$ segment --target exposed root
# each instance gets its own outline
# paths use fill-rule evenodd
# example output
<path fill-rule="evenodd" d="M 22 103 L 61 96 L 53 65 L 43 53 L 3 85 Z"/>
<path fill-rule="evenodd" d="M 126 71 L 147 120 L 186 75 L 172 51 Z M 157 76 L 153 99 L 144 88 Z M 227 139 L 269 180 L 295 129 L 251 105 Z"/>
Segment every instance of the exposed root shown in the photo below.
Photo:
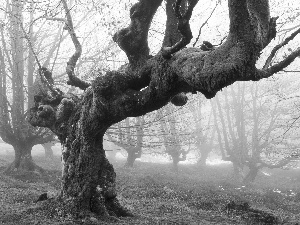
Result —
<path fill-rule="evenodd" d="M 36 210 L 40 212 L 42 211 L 45 216 L 51 218 L 56 218 L 60 220 L 64 220 L 66 219 L 74 221 L 91 221 L 91 224 L 97 223 L 97 221 L 116 222 L 121 221 L 120 217 L 131 217 L 134 215 L 125 208 L 121 206 L 117 198 L 115 198 L 104 201 L 98 200 L 96 206 L 95 202 L 92 204 L 90 209 L 82 209 L 78 204 L 75 199 L 68 199 L 54 198 L 43 201 L 36 202 L 37 206 L 30 210 Z"/>

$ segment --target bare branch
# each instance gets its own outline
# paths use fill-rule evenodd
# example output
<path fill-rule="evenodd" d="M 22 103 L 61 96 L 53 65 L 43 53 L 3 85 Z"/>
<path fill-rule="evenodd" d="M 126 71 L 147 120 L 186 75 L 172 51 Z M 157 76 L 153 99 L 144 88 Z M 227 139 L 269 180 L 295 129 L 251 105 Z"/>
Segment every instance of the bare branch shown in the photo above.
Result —
<path fill-rule="evenodd" d="M 270 169 L 279 168 L 280 168 L 287 165 L 288 164 L 293 160 L 298 159 L 299 159 L 299 156 L 297 155 L 292 155 L 288 157 L 286 157 L 275 164 L 270 164 L 260 161 L 261 165 L 259 167 L 261 168 L 266 167 Z"/>
<path fill-rule="evenodd" d="M 46 19 L 47 20 L 58 21 L 65 22 L 63 23 L 68 24 L 68 21 L 66 19 L 62 18 L 47 17 L 46 17 L 42 17 Z"/>
<path fill-rule="evenodd" d="M 274 47 L 271 52 L 265 63 L 263 67 L 263 69 L 267 69 L 271 64 L 272 60 L 274 57 L 277 51 L 281 48 L 287 44 L 292 40 L 296 37 L 295 36 L 299 34 L 300 32 L 300 28 L 298 29 L 294 32 L 282 42 Z"/>
<path fill-rule="evenodd" d="M 266 69 L 262 70 L 257 70 L 257 72 L 254 79 L 252 80 L 259 80 L 265 78 L 267 78 L 280 71 L 292 63 L 295 59 L 296 58 L 300 56 L 300 48 L 298 48 L 298 49 L 294 51 L 288 56 L 283 60 L 280 62 Z"/>
<path fill-rule="evenodd" d="M 215 6 L 209 16 L 202 24 L 199 29 L 198 36 L 197 36 L 195 41 L 193 45 L 194 48 L 199 39 L 201 34 L 202 28 L 206 25 L 213 14 L 215 10 L 220 2 L 218 0 Z"/>
<path fill-rule="evenodd" d="M 66 83 L 73 86 L 78 87 L 83 90 L 84 90 L 91 85 L 90 84 L 76 77 L 74 71 L 76 64 L 77 61 L 81 55 L 82 51 L 82 48 L 80 42 L 79 42 L 75 32 L 74 29 L 71 15 L 66 2 L 67 1 L 63 0 L 62 1 L 65 11 L 67 19 L 67 24 L 66 22 L 67 29 L 71 37 L 73 43 L 75 47 L 75 53 L 72 55 L 67 63 L 67 66 L 66 71 L 70 80 Z"/>

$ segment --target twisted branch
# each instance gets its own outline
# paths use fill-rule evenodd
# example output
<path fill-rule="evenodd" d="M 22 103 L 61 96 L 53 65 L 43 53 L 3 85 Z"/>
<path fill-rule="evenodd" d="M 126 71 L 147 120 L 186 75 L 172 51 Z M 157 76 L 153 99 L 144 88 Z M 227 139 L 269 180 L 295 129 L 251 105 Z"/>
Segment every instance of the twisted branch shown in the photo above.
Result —
<path fill-rule="evenodd" d="M 148 32 L 154 15 L 157 9 L 161 4 L 162 0 L 141 0 L 131 7 L 130 11 L 130 15 L 131 21 L 130 25 L 126 28 L 122 29 L 116 33 L 113 37 L 113 39 L 126 54 L 129 60 L 130 64 L 135 65 L 140 64 L 146 61 L 149 57 L 148 36 Z"/>
<path fill-rule="evenodd" d="M 198 0 L 189 0 L 188 2 L 189 4 L 187 9 L 183 15 L 180 11 L 181 5 L 182 0 L 177 0 L 173 6 L 175 14 L 178 19 L 178 30 L 182 36 L 182 38 L 174 45 L 170 47 L 164 47 L 162 50 L 162 54 L 164 58 L 170 58 L 172 54 L 176 53 L 177 52 L 183 48 L 188 44 L 189 44 L 193 36 L 192 35 L 191 29 L 189 23 L 192 13 L 194 8 L 198 2 Z"/>
<path fill-rule="evenodd" d="M 86 82 L 81 80 L 80 78 L 76 77 L 74 71 L 77 61 L 81 55 L 82 51 L 82 48 L 80 43 L 77 37 L 74 29 L 71 15 L 66 2 L 65 0 L 62 0 L 63 6 L 64 7 L 67 19 L 66 20 L 66 28 L 68 31 L 71 37 L 73 43 L 75 47 L 75 53 L 72 55 L 67 63 L 66 71 L 67 75 L 68 73 L 69 81 L 66 83 L 73 86 L 78 87 L 83 90 L 84 90 L 91 85 L 90 84 Z"/>

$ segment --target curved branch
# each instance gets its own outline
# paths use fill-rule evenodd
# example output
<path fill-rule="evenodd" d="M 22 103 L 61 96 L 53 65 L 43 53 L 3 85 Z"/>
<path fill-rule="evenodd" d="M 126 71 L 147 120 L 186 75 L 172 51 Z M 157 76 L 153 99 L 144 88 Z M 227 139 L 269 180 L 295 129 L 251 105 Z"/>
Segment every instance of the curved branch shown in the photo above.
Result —
<path fill-rule="evenodd" d="M 183 16 L 180 11 L 181 1 L 183 0 L 176 0 L 176 1 L 173 7 L 174 7 L 175 14 L 178 19 L 178 30 L 182 36 L 182 37 L 179 42 L 178 42 L 174 45 L 171 47 L 164 47 L 162 50 L 162 54 L 164 58 L 170 58 L 172 54 L 176 53 L 177 52 L 183 48 L 188 44 L 189 44 L 193 36 L 192 35 L 191 29 L 189 23 L 190 17 L 191 19 L 192 13 L 194 8 L 198 2 L 198 0 L 188 0 L 189 5 Z"/>
<path fill-rule="evenodd" d="M 84 90 L 91 85 L 90 84 L 86 82 L 81 80 L 80 78 L 76 77 L 74 71 L 77 61 L 81 55 L 82 51 L 82 48 L 80 42 L 79 42 L 74 29 L 71 15 L 66 2 L 65 0 L 62 0 L 63 6 L 64 7 L 67 19 L 66 20 L 66 28 L 68 31 L 71 37 L 73 43 L 75 47 L 75 53 L 72 55 L 67 63 L 66 73 L 68 74 L 69 79 L 70 80 L 66 83 L 73 86 L 78 87 L 83 90 Z"/>
<path fill-rule="evenodd" d="M 116 33 L 113 37 L 113 39 L 126 54 L 129 60 L 130 64 L 136 65 L 145 62 L 149 57 L 148 36 L 148 32 L 154 15 L 157 9 L 161 4 L 162 0 L 141 0 L 131 7 L 130 11 L 130 15 L 131 21 L 130 25 L 126 28 L 122 29 Z"/>
<path fill-rule="evenodd" d="M 243 41 L 251 46 L 248 46 L 252 48 L 253 43 L 259 52 L 275 37 L 276 33 L 275 27 L 277 18 L 270 18 L 269 1 L 263 0 L 228 0 L 229 11 L 230 21 L 229 38 L 233 38 L 237 41 Z"/>

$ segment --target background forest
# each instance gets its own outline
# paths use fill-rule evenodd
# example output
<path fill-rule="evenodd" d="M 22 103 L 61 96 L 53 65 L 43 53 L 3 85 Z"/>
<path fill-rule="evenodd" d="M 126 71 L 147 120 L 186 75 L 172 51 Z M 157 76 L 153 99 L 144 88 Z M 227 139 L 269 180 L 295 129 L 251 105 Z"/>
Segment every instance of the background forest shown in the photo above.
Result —
<path fill-rule="evenodd" d="M 295 224 L 300 221 L 300 164 L 299 135 L 300 115 L 299 111 L 300 61 L 299 56 L 292 64 L 272 77 L 258 81 L 236 82 L 218 92 L 214 98 L 208 100 L 201 94 L 187 94 L 189 101 L 183 106 L 168 105 L 140 117 L 129 117 L 111 126 L 105 133 L 103 146 L 107 157 L 116 169 L 117 177 L 116 184 L 121 204 L 134 213 L 134 217 L 114 221 L 106 220 L 107 224 Z M 36 104 L 34 96 L 41 89 L 37 84 L 41 82 L 38 67 L 47 68 L 52 74 L 52 84 L 70 96 L 80 96 L 83 91 L 67 85 L 66 63 L 74 51 L 74 45 L 70 38 L 65 20 L 64 1 L 34 1 L 0 0 L 0 100 L 0 193 L 0 221 L 5 224 L 102 224 L 95 218 L 76 220 L 62 215 L 52 217 L 52 210 L 42 201 L 37 201 L 41 193 L 47 193 L 47 198 L 53 198 L 59 193 L 61 178 L 61 156 L 65 146 L 59 144 L 59 138 L 47 128 L 33 126 L 28 123 L 29 109 Z M 126 55 L 111 38 L 116 32 L 130 23 L 129 10 L 137 1 L 115 1 L 71 0 L 66 2 L 72 15 L 74 29 L 82 48 L 82 55 L 77 62 L 74 74 L 87 83 L 111 70 L 116 70 L 128 62 Z M 299 46 L 300 18 L 300 3 L 293 1 L 271 0 L 270 5 L 271 17 L 279 16 L 277 23 L 277 35 L 261 54 L 256 64 L 261 67 L 273 65 L 285 59 Z M 217 48 L 227 39 L 229 25 L 227 1 L 217 0 L 203 2 L 195 6 L 190 22 L 193 38 L 188 47 L 205 48 L 207 40 Z M 148 42 L 152 55 L 158 53 L 164 40 L 167 7 L 164 1 L 155 14 L 149 30 Z M 271 51 L 274 55 L 266 61 Z M 272 52 L 275 47 L 281 51 Z"/>

